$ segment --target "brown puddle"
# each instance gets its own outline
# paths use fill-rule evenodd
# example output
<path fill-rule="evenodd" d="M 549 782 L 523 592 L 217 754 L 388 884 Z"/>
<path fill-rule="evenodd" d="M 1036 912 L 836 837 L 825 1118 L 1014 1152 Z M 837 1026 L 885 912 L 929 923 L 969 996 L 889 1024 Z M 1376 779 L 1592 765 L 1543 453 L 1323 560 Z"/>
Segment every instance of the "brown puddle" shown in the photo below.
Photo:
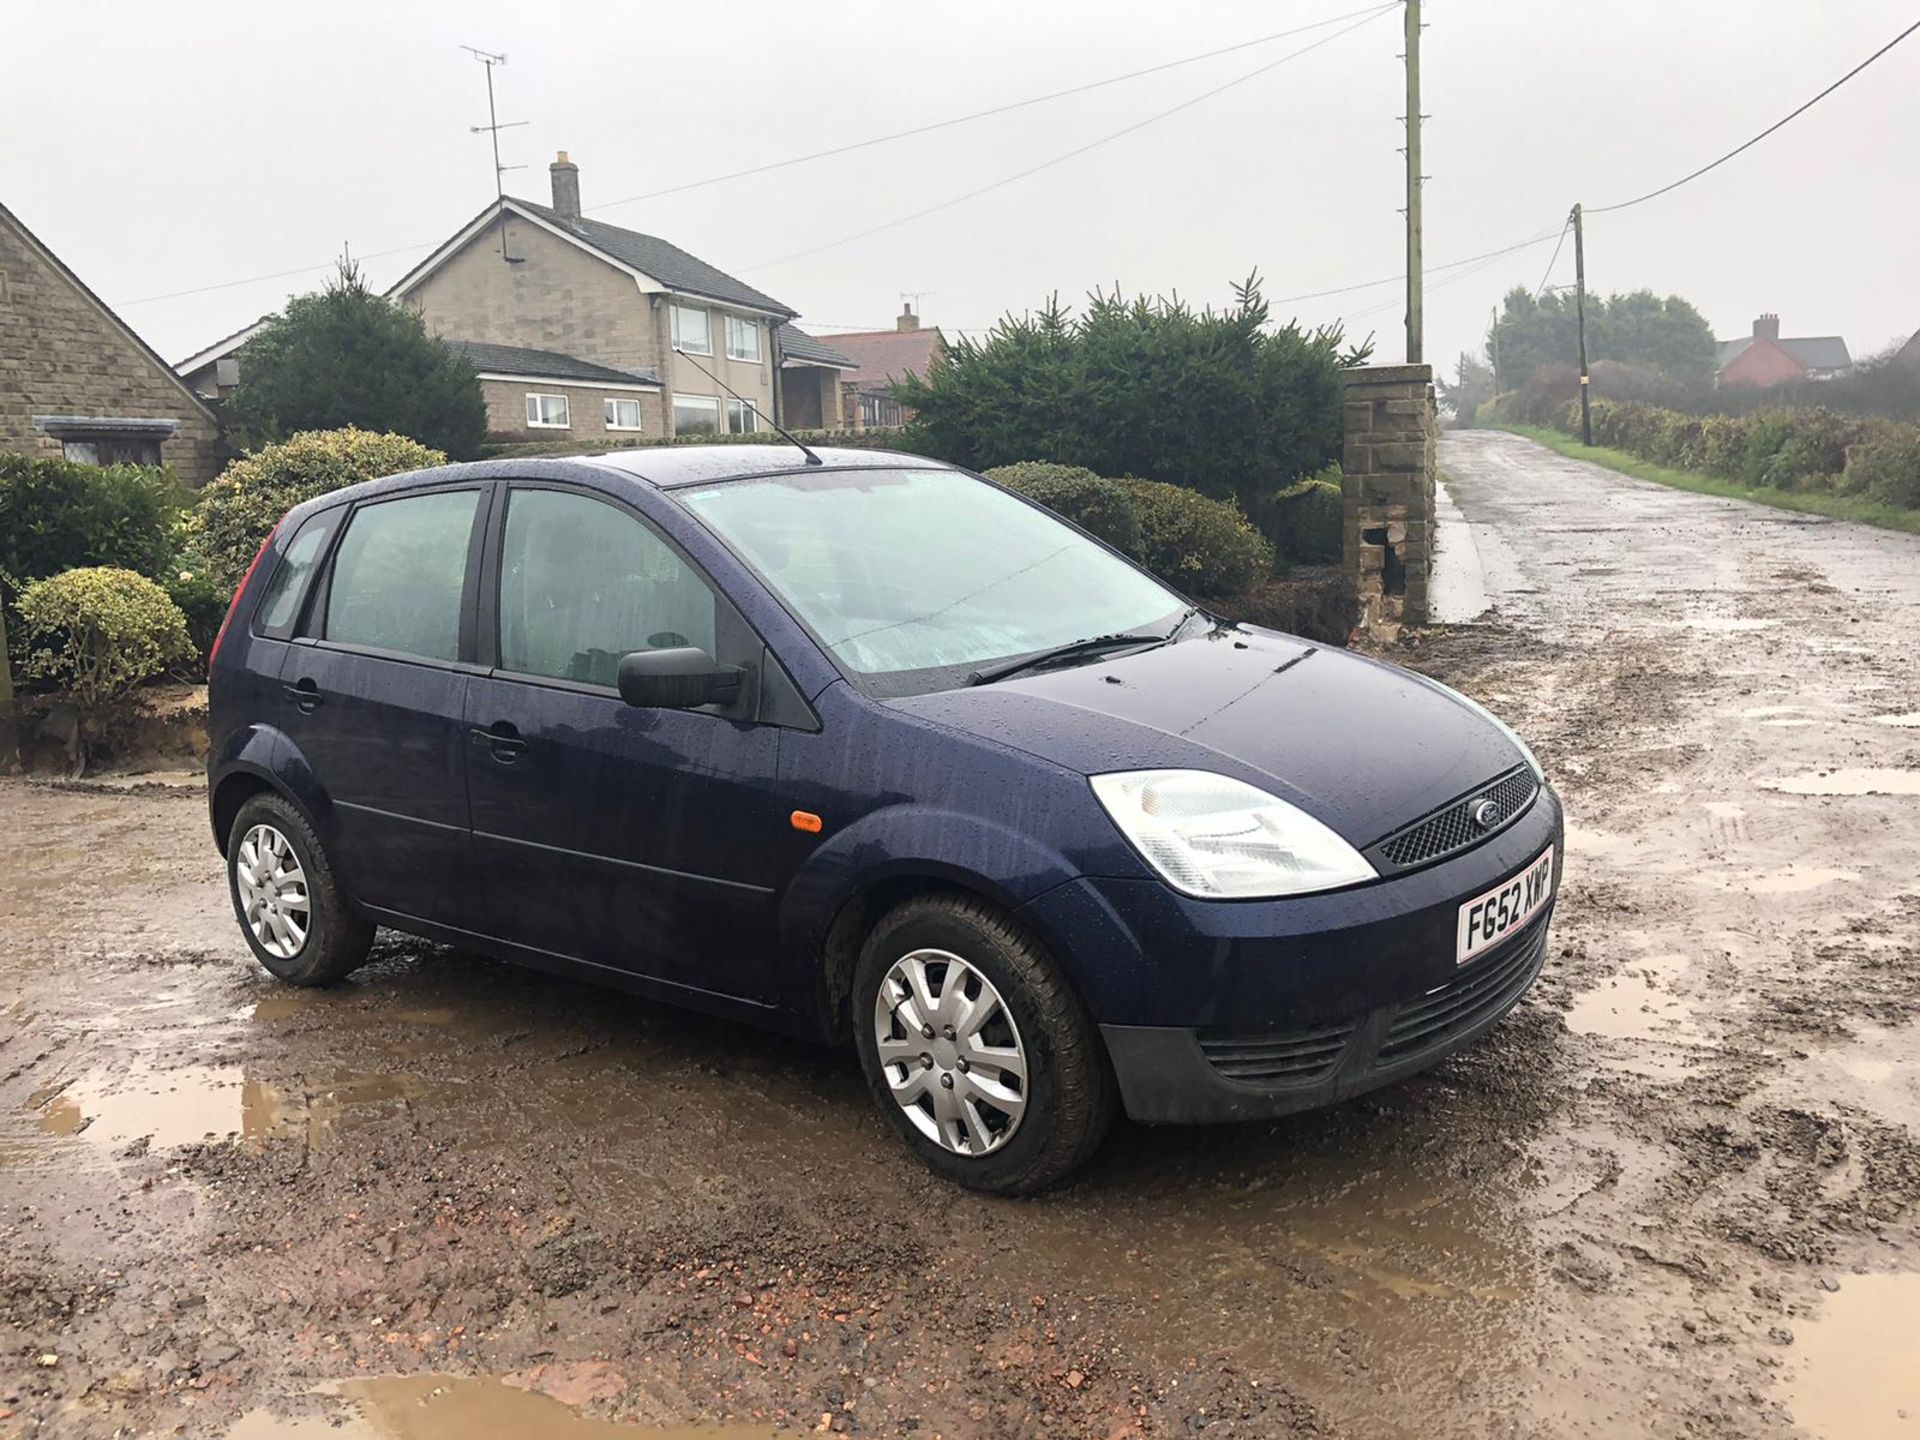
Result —
<path fill-rule="evenodd" d="M 262 1409 L 247 1413 L 228 1434 L 227 1440 L 425 1440 L 770 1440 L 776 1433 L 771 1425 L 639 1426 L 592 1419 L 548 1396 L 520 1389 L 496 1379 L 425 1375 L 347 1381 L 336 1388 L 351 1406 L 348 1414 L 283 1420 Z"/>
<path fill-rule="evenodd" d="M 1796 1422 L 1818 1440 L 1909 1440 L 1920 1431 L 1920 1314 L 1920 1274 L 1844 1276 L 1839 1291 L 1829 1296 L 1818 1319 L 1796 1328 L 1797 1369 L 1788 1387 L 1788 1404 Z"/>
<path fill-rule="evenodd" d="M 1757 895 L 1790 894 L 1817 888 L 1837 882 L 1857 882 L 1861 877 L 1857 872 L 1841 869 L 1798 869 L 1791 867 L 1784 870 L 1750 877 L 1743 882 L 1741 887 L 1749 893 Z"/>
<path fill-rule="evenodd" d="M 1815 796 L 1862 796 L 1867 795 L 1920 796 L 1920 771 L 1890 768 L 1843 768 L 1762 782 L 1762 787 L 1784 793 Z"/>
<path fill-rule="evenodd" d="M 1619 1040 L 1667 1039 L 1672 1040 L 1698 1039 L 1690 1025 L 1692 1005 L 1674 992 L 1674 982 L 1687 968 L 1688 956 L 1678 952 L 1654 956 L 1632 963 L 1594 989 L 1580 994 L 1564 1018 L 1568 1028 L 1577 1033 Z"/>
<path fill-rule="evenodd" d="M 408 1075 L 346 1075 L 292 1092 L 247 1074 L 242 1066 L 193 1065 L 162 1069 L 136 1064 L 118 1073 L 93 1072 L 65 1085 L 29 1096 L 29 1104 L 40 1109 L 39 1127 L 44 1135 L 79 1138 L 115 1150 L 143 1137 L 156 1149 L 235 1137 L 252 1140 L 281 1136 L 304 1136 L 310 1144 L 331 1137 L 349 1108 L 412 1099 L 422 1091 L 418 1080 Z"/>

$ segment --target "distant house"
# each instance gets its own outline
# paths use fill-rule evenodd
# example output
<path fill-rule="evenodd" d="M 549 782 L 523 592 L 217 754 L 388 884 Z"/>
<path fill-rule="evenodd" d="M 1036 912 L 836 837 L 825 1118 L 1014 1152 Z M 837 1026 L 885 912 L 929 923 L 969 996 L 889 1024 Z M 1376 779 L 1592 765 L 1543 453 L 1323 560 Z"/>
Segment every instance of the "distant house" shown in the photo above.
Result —
<path fill-rule="evenodd" d="M 1752 335 L 1719 342 L 1719 384 L 1763 388 L 1801 380 L 1830 380 L 1850 373 L 1854 363 L 1843 338 L 1836 336 L 1781 338 L 1779 316 L 1765 313 L 1754 320 Z"/>
<path fill-rule="evenodd" d="M 857 368 L 842 377 L 842 425 L 846 428 L 897 425 L 912 417 L 890 394 L 893 382 L 910 374 L 925 379 L 935 359 L 947 346 L 938 327 L 924 328 L 910 303 L 904 306 L 893 330 L 825 335 L 818 339 L 857 362 Z"/>
<path fill-rule="evenodd" d="M 5 207 L 0 205 L 0 450 L 58 456 L 88 463 L 168 463 L 186 483 L 197 487 L 213 477 L 221 462 L 221 431 L 213 413 L 154 351 Z"/>
<path fill-rule="evenodd" d="M 1891 363 L 1920 369 L 1920 331 L 1916 331 L 1894 354 Z"/>
<path fill-rule="evenodd" d="M 268 314 L 175 365 L 174 369 L 197 395 L 209 401 L 224 400 L 237 387 L 239 376 L 238 350 L 277 317 Z"/>

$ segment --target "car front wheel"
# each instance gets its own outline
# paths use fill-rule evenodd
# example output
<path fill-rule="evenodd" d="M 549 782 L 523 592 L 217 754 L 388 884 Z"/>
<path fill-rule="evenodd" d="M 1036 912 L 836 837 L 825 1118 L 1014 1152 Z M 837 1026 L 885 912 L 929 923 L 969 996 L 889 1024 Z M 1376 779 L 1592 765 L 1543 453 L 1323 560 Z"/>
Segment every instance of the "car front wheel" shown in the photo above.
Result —
<path fill-rule="evenodd" d="M 230 890 L 240 927 L 257 960 L 280 980 L 303 986 L 319 986 L 341 979 L 365 962 L 376 927 L 347 907 L 322 844 L 299 811 L 278 795 L 260 794 L 243 803 L 229 832 L 227 852 Z"/>
<path fill-rule="evenodd" d="M 907 1143 L 937 1172 L 970 1188 L 1005 1194 L 1030 1194 L 1062 1179 L 1096 1151 L 1116 1111 L 1113 1083 L 1092 1021 L 1053 960 L 1032 938 L 986 902 L 954 896 L 927 896 L 906 903 L 885 916 L 867 937 L 856 972 L 853 1024 L 865 1074 L 878 1102 Z"/>

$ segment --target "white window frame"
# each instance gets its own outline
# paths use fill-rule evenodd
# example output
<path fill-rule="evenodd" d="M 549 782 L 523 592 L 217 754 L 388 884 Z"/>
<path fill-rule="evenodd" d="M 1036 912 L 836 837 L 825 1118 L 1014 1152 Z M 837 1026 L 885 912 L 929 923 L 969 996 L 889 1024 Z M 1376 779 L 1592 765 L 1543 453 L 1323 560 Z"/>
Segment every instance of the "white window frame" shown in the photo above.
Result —
<path fill-rule="evenodd" d="M 640 399 L 633 397 L 621 397 L 605 396 L 603 400 L 603 414 L 606 430 L 639 431 L 643 429 Z M 616 419 L 617 407 L 628 405 L 633 407 L 634 420 L 632 424 L 619 423 Z"/>
<path fill-rule="evenodd" d="M 756 404 L 750 401 L 728 398 L 725 402 L 725 433 L 732 434 L 758 433 L 766 429 Z M 736 419 L 740 422 L 736 429 Z M 747 423 L 750 416 L 752 424 Z"/>
<path fill-rule="evenodd" d="M 759 364 L 762 358 L 759 323 L 751 318 L 727 314 L 725 318 L 725 337 L 727 356 L 730 360 Z M 736 346 L 736 336 L 744 336 L 748 343 Z"/>
<path fill-rule="evenodd" d="M 726 418 L 717 396 L 674 393 L 670 400 L 676 412 L 674 422 L 675 434 L 681 433 L 677 411 L 683 406 L 704 410 L 710 409 L 714 420 L 713 433 L 717 435 L 727 433 L 724 428 Z"/>
<path fill-rule="evenodd" d="M 548 392 L 527 392 L 525 397 L 528 428 L 571 429 L 569 397 L 564 394 Z M 540 418 L 547 410 L 541 402 L 558 400 L 561 420 L 555 421 Z"/>
<path fill-rule="evenodd" d="M 675 302 L 671 308 L 671 320 L 672 342 L 675 348 L 692 354 L 712 356 L 711 312 L 704 307 L 686 306 Z M 683 316 L 700 316 L 702 335 L 700 342 L 696 344 L 683 334 Z"/>

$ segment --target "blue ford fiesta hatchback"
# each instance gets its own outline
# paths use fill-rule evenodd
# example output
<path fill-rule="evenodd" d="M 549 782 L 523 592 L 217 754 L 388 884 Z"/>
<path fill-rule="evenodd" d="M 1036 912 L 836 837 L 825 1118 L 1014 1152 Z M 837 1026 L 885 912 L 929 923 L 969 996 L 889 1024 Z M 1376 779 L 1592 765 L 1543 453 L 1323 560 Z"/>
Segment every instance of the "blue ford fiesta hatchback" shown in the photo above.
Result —
<path fill-rule="evenodd" d="M 267 541 L 236 598 L 211 665 L 210 813 L 245 938 L 270 972 L 297 985 L 332 982 L 359 966 L 379 925 L 818 1039 L 855 1044 L 880 1109 L 927 1164 L 969 1187 L 1018 1194 L 1060 1179 L 1094 1151 L 1117 1108 L 1148 1123 L 1265 1117 L 1334 1101 L 1424 1068 L 1493 1025 L 1539 973 L 1558 876 L 1562 810 L 1527 748 L 1495 718 L 1444 687 L 1394 667 L 1210 616 L 1077 528 L 967 472 L 907 455 L 732 445 L 447 467 L 363 483 L 294 508 Z"/>

